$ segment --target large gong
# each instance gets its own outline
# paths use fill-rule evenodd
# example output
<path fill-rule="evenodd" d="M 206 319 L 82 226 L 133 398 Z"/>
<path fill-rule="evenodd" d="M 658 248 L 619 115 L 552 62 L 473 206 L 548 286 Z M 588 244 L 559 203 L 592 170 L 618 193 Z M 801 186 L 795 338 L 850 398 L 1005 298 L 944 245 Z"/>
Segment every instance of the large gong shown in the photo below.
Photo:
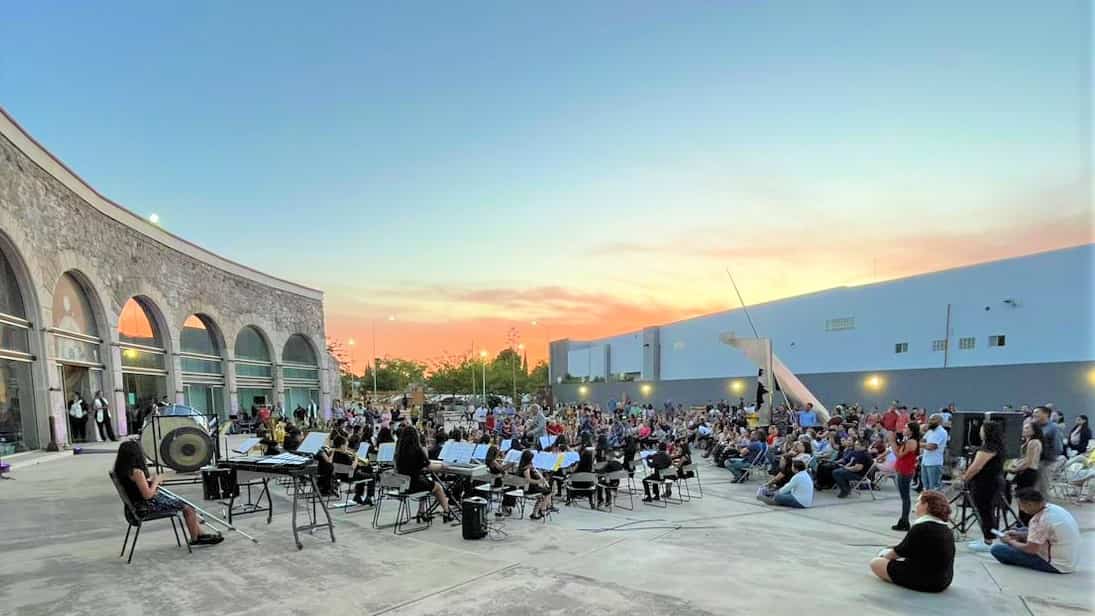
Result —
<path fill-rule="evenodd" d="M 208 464 L 214 453 L 213 441 L 206 430 L 204 417 L 182 406 L 167 407 L 174 414 L 166 415 L 161 413 L 147 419 L 140 435 L 142 448 L 149 459 L 154 462 L 158 453 L 160 463 L 179 472 L 193 472 Z M 182 414 L 183 408 L 193 414 Z"/>

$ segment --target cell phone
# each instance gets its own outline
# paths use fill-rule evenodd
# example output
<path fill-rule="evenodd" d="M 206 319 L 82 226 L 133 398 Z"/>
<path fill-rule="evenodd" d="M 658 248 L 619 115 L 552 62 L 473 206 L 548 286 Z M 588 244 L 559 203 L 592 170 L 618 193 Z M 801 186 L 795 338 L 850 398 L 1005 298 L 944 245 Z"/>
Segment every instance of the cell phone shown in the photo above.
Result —
<path fill-rule="evenodd" d="M 1006 536 L 1006 533 L 994 528 L 995 529 L 991 529 L 992 534 L 993 534 L 998 537 L 1002 537 L 1001 538 Z"/>

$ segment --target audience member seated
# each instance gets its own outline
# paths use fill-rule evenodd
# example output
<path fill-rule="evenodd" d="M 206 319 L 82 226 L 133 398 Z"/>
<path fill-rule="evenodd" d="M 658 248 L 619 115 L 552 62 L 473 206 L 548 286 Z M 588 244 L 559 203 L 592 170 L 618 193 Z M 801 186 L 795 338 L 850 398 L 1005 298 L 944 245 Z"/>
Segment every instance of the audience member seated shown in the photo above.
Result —
<path fill-rule="evenodd" d="M 945 496 L 940 492 L 925 490 L 918 498 L 915 509 L 916 519 L 901 542 L 895 547 L 885 550 L 870 562 L 871 571 L 881 579 L 909 589 L 924 592 L 943 592 L 952 582 L 955 550 L 953 533 L 948 522 L 950 515 L 950 506 Z"/>
<path fill-rule="evenodd" d="M 1015 493 L 1020 510 L 1031 517 L 1029 528 L 1010 531 L 992 545 L 990 552 L 999 562 L 1049 573 L 1073 573 L 1078 563 L 1080 536 L 1077 522 L 1069 512 L 1060 506 L 1046 502 L 1042 493 L 1032 488 L 1020 488 Z"/>
<path fill-rule="evenodd" d="M 866 448 L 865 442 L 861 440 L 856 440 L 853 449 L 847 452 L 840 462 L 839 467 L 832 471 L 833 481 L 839 490 L 837 498 L 846 498 L 851 493 L 851 485 L 861 480 L 870 467 L 872 460 Z"/>
<path fill-rule="evenodd" d="M 812 506 L 814 490 L 813 479 L 806 469 L 806 463 L 796 458 L 792 464 L 793 475 L 789 481 L 777 490 L 767 486 L 761 487 L 756 498 L 769 505 L 797 508 L 807 508 Z"/>
<path fill-rule="evenodd" d="M 759 430 L 754 432 L 748 446 L 739 450 L 739 456 L 726 461 L 725 466 L 732 474 L 735 481 L 741 481 L 745 475 L 745 469 L 752 465 L 765 450 L 765 443 L 761 440 L 762 434 Z"/>

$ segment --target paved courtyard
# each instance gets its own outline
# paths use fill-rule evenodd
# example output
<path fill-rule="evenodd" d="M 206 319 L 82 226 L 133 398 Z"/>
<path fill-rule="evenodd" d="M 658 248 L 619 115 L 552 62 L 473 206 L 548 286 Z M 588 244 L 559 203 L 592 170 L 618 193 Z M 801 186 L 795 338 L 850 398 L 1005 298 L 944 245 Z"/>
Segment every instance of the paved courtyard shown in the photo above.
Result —
<path fill-rule="evenodd" d="M 117 557 L 125 529 L 119 501 L 106 475 L 113 455 L 36 454 L 12 459 L 17 480 L 0 482 L 0 614 L 36 615 L 211 614 L 512 614 L 527 611 L 545 614 L 901 614 L 1085 614 L 1094 610 L 1095 505 L 1075 508 L 1087 556 L 1079 574 L 1056 576 L 1005 567 L 960 545 L 954 585 L 943 595 L 924 595 L 881 583 L 870 574 L 866 563 L 882 547 L 896 543 L 901 535 L 888 530 L 900 506 L 892 488 L 875 503 L 866 495 L 839 502 L 832 493 L 819 494 L 815 508 L 797 511 L 767 508 L 754 500 L 755 484 L 731 485 L 725 472 L 702 463 L 703 498 L 664 509 L 636 504 L 635 511 L 596 512 L 567 506 L 548 523 L 508 519 L 504 538 L 465 542 L 459 528 L 442 525 L 403 538 L 371 527 L 372 512 L 335 513 L 337 543 L 332 544 L 324 532 L 304 537 L 304 550 L 296 551 L 289 530 L 288 501 L 276 490 L 274 523 L 249 515 L 238 524 L 261 541 L 256 545 L 229 531 L 223 544 L 188 553 L 176 547 L 168 523 L 154 523 L 144 530 L 132 566 Z M 199 485 L 176 490 L 202 505 Z"/>

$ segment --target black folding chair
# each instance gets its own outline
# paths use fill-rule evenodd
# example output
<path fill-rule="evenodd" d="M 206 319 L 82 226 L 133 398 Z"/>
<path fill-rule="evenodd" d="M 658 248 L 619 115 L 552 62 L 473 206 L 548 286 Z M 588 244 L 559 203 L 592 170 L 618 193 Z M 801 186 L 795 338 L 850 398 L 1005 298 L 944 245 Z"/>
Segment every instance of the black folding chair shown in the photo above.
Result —
<path fill-rule="evenodd" d="M 182 547 L 183 543 L 180 541 L 179 526 L 182 526 L 182 538 L 187 540 L 185 523 L 183 519 L 179 518 L 180 525 L 176 527 L 176 518 L 181 515 L 177 513 L 156 513 L 137 508 L 120 484 L 114 472 L 108 471 L 109 476 L 123 504 L 123 512 L 128 525 L 124 542 L 119 558 L 125 555 L 130 533 L 133 528 L 137 529 L 132 542 L 127 563 L 131 563 L 141 528 L 145 522 L 164 519 L 170 519 L 178 547 Z M 192 552 L 188 539 L 186 545 L 188 552 Z"/>

